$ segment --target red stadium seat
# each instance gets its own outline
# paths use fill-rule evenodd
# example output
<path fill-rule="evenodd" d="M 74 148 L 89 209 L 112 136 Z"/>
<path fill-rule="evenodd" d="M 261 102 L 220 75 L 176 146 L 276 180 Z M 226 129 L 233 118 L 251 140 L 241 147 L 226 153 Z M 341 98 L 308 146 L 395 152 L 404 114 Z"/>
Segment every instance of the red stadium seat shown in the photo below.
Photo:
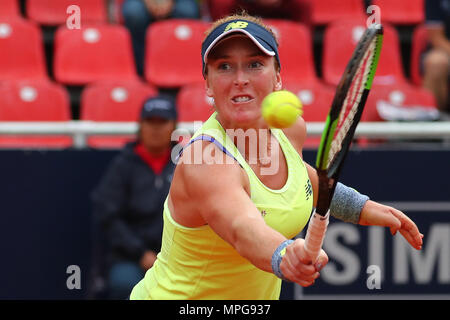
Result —
<path fill-rule="evenodd" d="M 153 87 L 139 81 L 118 81 L 109 81 L 97 82 L 89 85 L 83 90 L 81 98 L 81 114 L 80 119 L 84 120 L 104 122 L 136 122 L 139 118 L 139 113 L 146 99 L 157 94 L 157 90 Z M 97 148 L 120 148 L 133 137 L 127 136 L 93 136 L 88 138 L 88 145 Z"/>
<path fill-rule="evenodd" d="M 21 16 L 18 4 L 18 0 L 1 0 L 0 3 L 0 19 L 3 18 L 20 18 Z"/>
<path fill-rule="evenodd" d="M 31 79 L 48 79 L 46 72 L 46 67 L 44 51 L 41 32 L 39 28 L 34 24 L 21 19 L 13 19 L 0 18 L 0 80 Z"/>
<path fill-rule="evenodd" d="M 289 82 L 283 81 L 283 88 L 297 94 L 302 103 L 303 107 L 303 118 L 306 122 L 307 128 L 309 122 L 325 122 L 335 93 L 334 87 L 325 85 L 319 82 L 312 84 L 307 84 L 295 81 Z M 304 146 L 307 147 L 317 147 L 320 143 L 321 138 L 316 136 L 312 137 L 311 136 L 306 139 Z"/>
<path fill-rule="evenodd" d="M 381 116 L 379 111 L 377 105 L 384 102 L 389 106 L 405 108 L 403 110 L 419 107 L 432 111 L 437 109 L 434 96 L 428 91 L 422 88 L 410 85 L 405 83 L 406 84 L 400 84 L 388 86 L 384 86 L 376 85 L 372 87 L 362 116 L 361 121 L 385 121 L 384 117 Z"/>
<path fill-rule="evenodd" d="M 311 35 L 309 29 L 305 26 L 298 23 L 282 20 L 268 19 L 264 21 L 273 31 L 276 35 L 279 45 L 279 52 L 281 63 L 281 76 L 284 81 L 298 81 L 299 79 L 304 82 L 317 82 L 318 80 L 315 70 L 313 58 Z"/>
<path fill-rule="evenodd" d="M 338 84 L 360 37 L 363 33 L 366 27 L 365 21 L 341 21 L 329 25 L 325 31 L 324 37 L 323 54 L 323 76 L 325 81 L 330 84 L 334 85 Z M 405 83 L 406 79 L 403 71 L 403 67 L 401 58 L 400 45 L 397 32 L 392 26 L 385 24 L 383 42 L 380 58 L 374 81 L 375 84 L 390 85 L 397 83 Z"/>
<path fill-rule="evenodd" d="M 426 48 L 428 43 L 428 37 L 427 30 L 425 25 L 419 25 L 414 29 L 412 39 L 411 60 L 411 64 L 410 69 L 411 79 L 414 84 L 419 86 L 422 85 L 422 75 L 420 69 L 421 59 L 421 55 Z"/>
<path fill-rule="evenodd" d="M 425 121 L 436 120 L 439 115 L 433 95 L 429 92 L 419 87 L 413 86 L 407 83 L 388 85 L 373 85 L 369 95 L 360 122 L 407 121 Z M 371 139 L 359 136 L 358 139 L 358 145 L 363 146 L 384 143 L 392 139 Z"/>
<path fill-rule="evenodd" d="M 203 80 L 202 73 L 202 66 L 200 52 L 204 34 L 209 25 L 208 23 L 198 20 L 178 19 L 171 19 L 151 24 L 147 32 L 146 42 L 145 73 L 146 80 L 159 87 L 173 88 L 180 87 L 187 84 Z"/>
<path fill-rule="evenodd" d="M 403 24 L 403 25 L 414 24 L 418 24 L 424 21 L 424 0 L 394 0 L 396 1 L 388 0 L 373 0 L 372 4 L 380 7 L 381 21 L 382 23 L 385 22 L 398 25 Z"/>
<path fill-rule="evenodd" d="M 80 7 L 80 17 L 81 23 L 87 22 L 91 23 L 96 22 L 103 23 L 107 23 L 107 11 L 106 2 L 103 0 L 26 0 L 26 11 L 28 18 L 40 24 L 54 26 L 64 24 L 66 24 L 67 19 L 74 14 L 71 10 L 68 13 L 68 8 L 73 5 Z"/>
<path fill-rule="evenodd" d="M 315 25 L 325 25 L 332 22 L 336 20 L 355 19 L 365 17 L 365 11 L 363 5 L 363 0 L 312 0 L 310 2 L 312 14 L 312 23 Z"/>
<path fill-rule="evenodd" d="M 55 36 L 54 63 L 54 70 L 55 78 L 58 82 L 70 85 L 82 85 L 96 81 L 116 79 L 133 80 L 137 79 L 133 55 L 130 35 L 128 31 L 124 26 L 118 25 L 108 25 L 97 25 L 85 26 L 81 29 L 77 30 L 70 30 L 63 26 L 59 27 Z"/>
<path fill-rule="evenodd" d="M 205 84 L 203 81 L 198 83 L 193 83 L 182 87 L 177 95 L 177 99 L 178 121 L 183 122 L 206 121 L 211 115 L 214 111 L 213 102 L 212 98 L 211 98 L 206 95 Z"/>
<path fill-rule="evenodd" d="M 62 86 L 46 81 L 39 81 L 18 81 L 4 82 L 0 87 L 0 121 L 15 121 L 19 122 L 28 121 L 42 121 L 46 122 L 63 121 L 68 121 L 71 119 L 69 97 L 68 92 Z M 5 148 L 64 148 L 72 146 L 72 140 L 70 137 L 58 136 L 43 136 L 39 135 L 31 136 L 18 136 L 2 135 L 0 138 L 0 147 Z"/>

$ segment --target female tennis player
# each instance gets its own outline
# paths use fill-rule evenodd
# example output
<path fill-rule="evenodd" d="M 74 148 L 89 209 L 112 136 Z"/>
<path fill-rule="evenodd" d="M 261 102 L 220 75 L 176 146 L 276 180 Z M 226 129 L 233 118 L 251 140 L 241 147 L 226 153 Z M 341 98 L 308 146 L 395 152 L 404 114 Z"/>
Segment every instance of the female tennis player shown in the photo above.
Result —
<path fill-rule="evenodd" d="M 261 114 L 261 102 L 266 95 L 282 88 L 277 42 L 272 32 L 257 19 L 246 14 L 230 16 L 215 22 L 207 34 L 202 46 L 203 70 L 208 95 L 214 99 L 216 111 L 194 135 L 189 144 L 185 147 L 176 167 L 170 191 L 165 203 L 162 248 L 153 266 L 133 289 L 130 299 L 279 299 L 282 278 L 306 287 L 313 284 L 328 261 L 326 253 L 322 250 L 316 262 L 312 263 L 305 252 L 303 239 L 292 240 L 306 225 L 317 199 L 318 179 L 315 169 L 302 160 L 302 149 L 306 134 L 305 121 L 300 117 L 295 125 L 287 129 L 269 129 Z M 414 248 L 421 249 L 422 237 L 416 225 L 402 212 L 372 201 L 341 183 L 337 188 L 330 208 L 331 214 L 342 220 L 365 225 L 376 225 L 390 227 L 392 233 L 399 231 Z"/>

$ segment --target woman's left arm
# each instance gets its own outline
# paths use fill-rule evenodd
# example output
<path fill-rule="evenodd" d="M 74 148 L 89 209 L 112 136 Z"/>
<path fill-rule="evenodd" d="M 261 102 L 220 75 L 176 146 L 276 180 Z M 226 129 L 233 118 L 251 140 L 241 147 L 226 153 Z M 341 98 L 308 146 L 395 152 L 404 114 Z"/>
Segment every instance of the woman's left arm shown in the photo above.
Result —
<path fill-rule="evenodd" d="M 399 231 L 402 235 L 415 249 L 420 250 L 422 247 L 422 242 L 423 234 L 420 233 L 418 228 L 414 222 L 402 212 L 392 207 L 381 204 L 371 200 L 368 200 L 364 205 L 361 211 L 358 224 L 366 226 L 382 226 L 390 228 L 391 234 L 394 235 Z M 307 167 L 309 176 L 313 186 L 314 192 L 314 205 L 316 205 L 318 190 L 318 179 L 316 171 L 313 167 L 305 163 Z"/>
<path fill-rule="evenodd" d="M 423 240 L 422 242 L 423 235 L 419 232 L 418 228 L 414 222 L 402 212 L 396 209 L 376 202 L 369 199 L 364 205 L 361 211 L 358 224 L 368 226 L 382 226 L 390 228 L 391 234 L 395 235 L 399 231 L 402 235 L 415 249 L 419 250 L 422 248 Z M 306 126 L 304 120 L 299 116 L 299 120 L 290 128 L 283 130 L 300 155 L 302 157 L 303 144 L 306 137 Z M 307 163 L 305 161 L 305 165 L 313 188 L 314 201 L 312 205 L 316 206 L 318 193 L 318 177 L 316 169 Z"/>
<path fill-rule="evenodd" d="M 368 200 L 361 211 L 359 222 L 360 225 L 369 226 L 382 226 L 390 228 L 391 235 L 395 235 L 399 231 L 402 236 L 411 244 L 411 246 L 418 250 L 422 250 L 423 237 L 415 223 L 407 216 L 402 212 L 392 207 L 381 204 L 374 201 Z"/>

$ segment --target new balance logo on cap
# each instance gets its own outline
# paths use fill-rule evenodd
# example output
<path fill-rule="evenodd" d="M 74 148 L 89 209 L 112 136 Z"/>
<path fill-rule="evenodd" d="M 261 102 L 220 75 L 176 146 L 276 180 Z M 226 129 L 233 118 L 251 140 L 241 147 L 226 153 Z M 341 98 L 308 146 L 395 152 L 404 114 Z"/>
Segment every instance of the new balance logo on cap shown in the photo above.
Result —
<path fill-rule="evenodd" d="M 225 32 L 232 29 L 244 29 L 248 26 L 248 22 L 242 21 L 235 21 L 237 22 L 232 22 L 227 25 L 224 31 Z"/>

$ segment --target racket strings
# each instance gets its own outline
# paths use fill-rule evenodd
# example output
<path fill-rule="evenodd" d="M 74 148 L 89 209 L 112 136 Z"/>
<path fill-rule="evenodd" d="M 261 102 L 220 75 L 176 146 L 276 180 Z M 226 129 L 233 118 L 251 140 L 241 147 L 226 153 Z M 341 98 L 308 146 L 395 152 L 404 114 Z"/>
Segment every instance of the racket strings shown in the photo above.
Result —
<path fill-rule="evenodd" d="M 360 62 L 356 72 L 352 80 L 350 87 L 344 100 L 343 106 L 340 112 L 339 118 L 335 134 L 331 143 L 327 164 L 328 169 L 342 148 L 344 140 L 354 121 L 363 92 L 371 71 L 375 54 L 376 39 L 371 41 L 371 42 L 363 57 Z"/>

